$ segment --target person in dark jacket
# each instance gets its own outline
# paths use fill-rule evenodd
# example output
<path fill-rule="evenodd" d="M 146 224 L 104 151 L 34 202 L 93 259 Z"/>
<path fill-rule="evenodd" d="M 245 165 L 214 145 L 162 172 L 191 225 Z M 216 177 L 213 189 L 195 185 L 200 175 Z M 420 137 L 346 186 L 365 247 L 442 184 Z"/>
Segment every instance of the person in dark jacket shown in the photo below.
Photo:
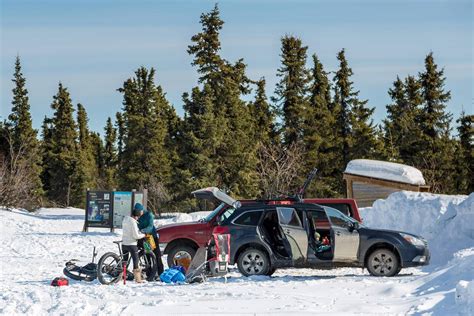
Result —
<path fill-rule="evenodd" d="M 134 204 L 134 209 L 139 210 L 143 210 L 144 212 L 142 216 L 138 220 L 138 227 L 142 233 L 149 234 L 153 236 L 155 243 L 156 247 L 153 251 L 156 257 L 157 263 L 158 272 L 158 276 L 162 274 L 164 270 L 164 268 L 161 257 L 161 252 L 159 246 L 159 237 L 156 229 L 154 225 L 154 219 L 155 217 L 153 212 L 144 209 L 143 205 L 139 203 Z"/>

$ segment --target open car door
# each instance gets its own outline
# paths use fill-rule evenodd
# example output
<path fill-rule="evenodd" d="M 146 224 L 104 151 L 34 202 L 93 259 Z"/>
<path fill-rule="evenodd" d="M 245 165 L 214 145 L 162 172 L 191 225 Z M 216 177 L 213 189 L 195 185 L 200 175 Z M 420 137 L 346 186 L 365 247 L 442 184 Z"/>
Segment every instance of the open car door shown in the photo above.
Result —
<path fill-rule="evenodd" d="M 333 261 L 346 262 L 353 262 L 358 260 L 358 254 L 360 239 L 358 231 L 350 228 L 350 219 L 339 211 L 329 207 L 324 207 L 326 213 L 331 225 L 331 242 L 334 253 L 333 254 Z"/>
<path fill-rule="evenodd" d="M 285 236 L 289 244 L 289 248 L 291 248 L 286 250 L 291 254 L 292 261 L 305 261 L 307 257 L 308 243 L 308 236 L 295 209 L 288 207 L 277 207 L 277 212 L 278 216 L 279 224 L 282 229 Z"/>

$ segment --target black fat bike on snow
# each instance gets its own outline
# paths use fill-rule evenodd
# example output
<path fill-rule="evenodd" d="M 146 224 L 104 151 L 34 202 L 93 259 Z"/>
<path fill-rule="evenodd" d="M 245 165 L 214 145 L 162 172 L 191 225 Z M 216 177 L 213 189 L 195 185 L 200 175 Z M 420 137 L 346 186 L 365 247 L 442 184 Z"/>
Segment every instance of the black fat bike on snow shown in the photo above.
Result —
<path fill-rule="evenodd" d="M 125 274 L 127 280 L 133 280 L 133 274 L 127 270 L 132 260 L 130 253 L 126 261 L 121 248 L 122 241 L 113 241 L 117 245 L 119 250 L 119 254 L 112 252 L 105 253 L 99 260 L 97 270 L 97 278 L 101 284 L 108 285 L 120 282 Z M 145 249 L 146 247 L 139 247 L 138 255 L 139 261 L 139 267 L 142 272 L 142 277 L 148 281 L 154 281 L 157 273 L 157 265 L 156 257 L 152 251 Z"/>
<path fill-rule="evenodd" d="M 93 251 L 92 262 L 84 266 L 80 266 L 76 264 L 77 259 L 73 259 L 67 262 L 65 267 L 62 272 L 68 277 L 75 280 L 82 281 L 87 281 L 89 282 L 95 280 L 97 277 L 97 264 L 95 263 L 95 259 L 97 255 L 96 248 L 94 246 Z"/>

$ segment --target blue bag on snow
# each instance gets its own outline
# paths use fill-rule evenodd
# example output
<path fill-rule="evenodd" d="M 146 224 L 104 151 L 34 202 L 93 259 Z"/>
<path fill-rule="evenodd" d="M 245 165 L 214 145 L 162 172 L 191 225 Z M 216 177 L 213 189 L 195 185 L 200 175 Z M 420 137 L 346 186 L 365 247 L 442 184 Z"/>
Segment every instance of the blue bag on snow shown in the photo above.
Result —
<path fill-rule="evenodd" d="M 165 283 L 173 283 L 184 282 L 186 278 L 184 274 L 178 269 L 172 268 L 165 270 L 160 276 L 160 280 Z"/>

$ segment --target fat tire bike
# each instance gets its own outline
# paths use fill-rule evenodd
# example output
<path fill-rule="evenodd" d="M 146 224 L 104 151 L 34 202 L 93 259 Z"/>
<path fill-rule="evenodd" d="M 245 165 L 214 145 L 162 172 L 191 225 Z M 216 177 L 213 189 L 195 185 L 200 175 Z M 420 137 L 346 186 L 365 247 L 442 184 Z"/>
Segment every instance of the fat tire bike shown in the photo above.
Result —
<path fill-rule="evenodd" d="M 106 285 L 114 284 L 124 279 L 129 280 L 133 280 L 133 274 L 128 269 L 132 260 L 130 253 L 127 257 L 126 261 L 121 246 L 122 241 L 113 241 L 118 247 L 119 253 L 109 252 L 106 253 L 99 259 L 97 271 L 97 277 L 100 283 Z M 138 255 L 139 267 L 142 272 L 142 278 L 148 281 L 154 281 L 157 273 L 157 263 L 155 254 L 149 249 L 151 248 L 144 246 L 146 247 L 139 247 Z"/>

